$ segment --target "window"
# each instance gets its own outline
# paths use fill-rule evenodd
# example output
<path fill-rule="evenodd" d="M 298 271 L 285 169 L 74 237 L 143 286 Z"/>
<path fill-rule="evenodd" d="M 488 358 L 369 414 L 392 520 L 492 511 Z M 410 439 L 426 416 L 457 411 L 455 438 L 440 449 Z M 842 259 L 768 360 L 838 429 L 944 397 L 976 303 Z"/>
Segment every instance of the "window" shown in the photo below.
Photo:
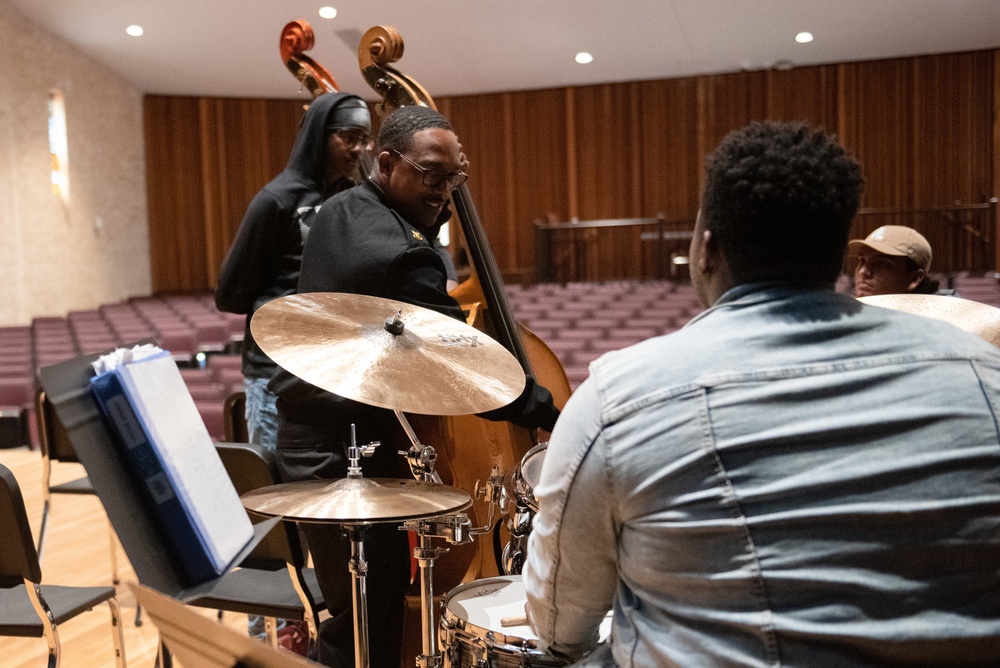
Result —
<path fill-rule="evenodd" d="M 69 185 L 68 148 L 65 100 L 62 91 L 54 89 L 49 94 L 48 115 L 48 132 L 51 162 L 51 180 L 53 192 L 65 205 L 69 204 L 70 183 Z"/>

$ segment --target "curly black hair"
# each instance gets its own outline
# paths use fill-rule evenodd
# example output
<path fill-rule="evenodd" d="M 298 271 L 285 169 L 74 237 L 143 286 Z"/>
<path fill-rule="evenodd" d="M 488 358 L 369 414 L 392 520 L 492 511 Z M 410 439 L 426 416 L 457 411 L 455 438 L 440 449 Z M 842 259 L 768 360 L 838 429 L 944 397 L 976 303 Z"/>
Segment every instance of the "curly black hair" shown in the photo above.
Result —
<path fill-rule="evenodd" d="M 765 121 L 753 123 L 726 136 L 708 159 L 701 211 L 703 225 L 713 233 L 737 283 L 768 280 L 834 282 L 841 270 L 852 219 L 857 211 L 864 183 L 859 164 L 831 135 L 801 123 Z"/>
<path fill-rule="evenodd" d="M 454 128 L 447 118 L 432 108 L 416 105 L 409 105 L 398 108 L 385 117 L 376 136 L 374 150 L 376 154 L 386 151 L 397 151 L 404 154 L 411 146 L 413 135 L 422 130 L 438 128 L 454 132 Z"/>

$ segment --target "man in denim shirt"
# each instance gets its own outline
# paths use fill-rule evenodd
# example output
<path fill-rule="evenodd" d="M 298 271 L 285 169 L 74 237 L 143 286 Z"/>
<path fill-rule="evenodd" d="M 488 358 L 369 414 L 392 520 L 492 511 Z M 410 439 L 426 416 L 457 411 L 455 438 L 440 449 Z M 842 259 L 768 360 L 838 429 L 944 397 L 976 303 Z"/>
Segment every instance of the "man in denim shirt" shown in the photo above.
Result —
<path fill-rule="evenodd" d="M 606 355 L 591 365 L 590 378 L 573 394 L 553 432 L 536 493 L 540 507 L 530 539 L 524 575 L 530 622 L 548 651 L 576 659 L 593 649 L 605 611 L 613 609 L 612 641 L 585 659 L 587 665 L 650 666 L 1000 666 L 1000 441 L 996 411 L 1000 403 L 1000 350 L 943 322 L 869 306 L 833 291 L 863 184 L 859 166 L 831 137 L 795 124 L 757 123 L 728 136 L 709 159 L 701 209 L 690 251 L 692 281 L 706 310 L 678 332 Z"/>

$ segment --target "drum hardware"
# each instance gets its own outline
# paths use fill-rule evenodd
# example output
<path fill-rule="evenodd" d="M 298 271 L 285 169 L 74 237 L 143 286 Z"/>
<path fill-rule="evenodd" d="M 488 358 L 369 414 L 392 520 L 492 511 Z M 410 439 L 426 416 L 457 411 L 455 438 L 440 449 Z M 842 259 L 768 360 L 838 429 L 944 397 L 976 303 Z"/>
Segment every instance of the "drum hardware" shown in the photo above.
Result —
<path fill-rule="evenodd" d="M 440 625 L 440 644 L 446 661 L 444 668 L 545 668 L 566 666 L 569 662 L 539 649 L 534 631 L 528 625 L 524 610 L 527 599 L 522 579 L 515 575 L 482 579 L 459 585 L 446 594 Z M 608 638 L 611 630 L 612 618 L 609 612 L 601 626 L 598 637 L 603 641 Z M 506 626 L 504 620 L 522 622 L 521 626 Z"/>
<path fill-rule="evenodd" d="M 467 514 L 452 514 L 471 506 L 472 498 L 460 489 L 444 485 L 434 469 L 437 457 L 434 447 L 420 443 L 403 412 L 441 416 L 483 413 L 509 404 L 521 394 L 526 382 L 523 368 L 509 351 L 490 337 L 462 322 L 428 309 L 388 299 L 353 294 L 307 293 L 274 299 L 258 309 L 251 320 L 251 331 L 260 348 L 282 368 L 323 390 L 365 404 L 392 410 L 412 443 L 403 453 L 415 480 L 362 478 L 358 462 L 378 445 L 356 446 L 353 427 L 349 459 L 357 474 L 337 481 L 315 480 L 273 486 L 250 492 L 242 498 L 247 509 L 266 515 L 281 515 L 290 520 L 343 524 L 351 543 L 350 568 L 354 582 L 356 661 L 359 668 L 369 665 L 363 533 L 368 524 L 403 521 L 402 529 L 415 531 L 419 541 L 413 553 L 420 566 L 423 637 L 423 653 L 416 661 L 420 668 L 440 667 L 443 658 L 436 649 L 433 601 L 433 562 L 447 549 L 433 547 L 432 538 L 442 538 L 453 544 L 465 544 L 492 530 L 504 482 L 496 465 L 482 489 L 477 482 L 475 496 L 489 502 L 487 525 L 473 528 Z"/>
<path fill-rule="evenodd" d="M 533 519 L 538 510 L 538 501 L 534 494 L 534 490 L 540 480 L 541 471 L 548 445 L 546 441 L 534 447 L 525 454 L 515 471 L 509 472 L 504 476 L 499 503 L 510 538 L 503 549 L 501 559 L 502 570 L 508 575 L 517 575 L 521 573 L 527 553 L 528 539 L 531 531 Z"/>
<path fill-rule="evenodd" d="M 435 560 L 449 548 L 432 547 L 432 538 L 443 538 L 451 544 L 470 544 L 477 536 L 491 532 L 495 519 L 495 512 L 503 481 L 498 467 L 494 466 L 489 479 L 482 488 L 477 481 L 474 497 L 487 500 L 489 510 L 485 526 L 472 527 L 470 518 L 464 513 L 447 516 L 409 521 L 402 523 L 400 530 L 416 532 L 418 543 L 413 552 L 419 566 L 421 586 L 422 653 L 416 660 L 417 668 L 436 668 L 441 666 L 443 658 L 437 646 L 435 635 L 433 580 L 433 565 Z"/>
<path fill-rule="evenodd" d="M 251 491 L 241 497 L 245 508 L 266 516 L 281 516 L 289 520 L 341 524 L 351 545 L 351 557 L 348 565 L 352 578 L 352 595 L 356 668 L 369 668 L 369 647 L 366 580 L 367 572 L 363 541 L 365 531 L 371 524 L 437 517 L 466 508 L 473 502 L 469 494 L 459 489 L 440 484 L 415 480 L 363 478 L 360 461 L 374 452 L 379 443 L 357 446 L 355 428 L 351 426 L 351 444 L 348 448 L 349 465 L 347 478 L 336 480 L 313 480 L 275 485 Z M 464 532 L 457 525 L 450 534 L 464 540 Z M 426 543 L 421 543 L 432 555 L 433 549 Z"/>

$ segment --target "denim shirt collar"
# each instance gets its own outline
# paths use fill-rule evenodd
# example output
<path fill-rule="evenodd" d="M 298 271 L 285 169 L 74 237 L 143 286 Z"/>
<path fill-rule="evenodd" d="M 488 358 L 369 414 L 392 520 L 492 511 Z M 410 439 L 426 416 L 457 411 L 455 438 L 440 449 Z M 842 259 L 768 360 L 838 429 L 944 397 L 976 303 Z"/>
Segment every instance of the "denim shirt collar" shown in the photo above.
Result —
<path fill-rule="evenodd" d="M 820 292 L 831 293 L 835 292 L 833 284 L 826 282 L 790 282 L 762 281 L 756 282 L 744 283 L 731 288 L 721 295 L 712 306 L 704 310 L 689 321 L 685 326 L 686 327 L 700 320 L 723 307 L 742 306 L 755 304 L 782 299 L 809 292 Z"/>

